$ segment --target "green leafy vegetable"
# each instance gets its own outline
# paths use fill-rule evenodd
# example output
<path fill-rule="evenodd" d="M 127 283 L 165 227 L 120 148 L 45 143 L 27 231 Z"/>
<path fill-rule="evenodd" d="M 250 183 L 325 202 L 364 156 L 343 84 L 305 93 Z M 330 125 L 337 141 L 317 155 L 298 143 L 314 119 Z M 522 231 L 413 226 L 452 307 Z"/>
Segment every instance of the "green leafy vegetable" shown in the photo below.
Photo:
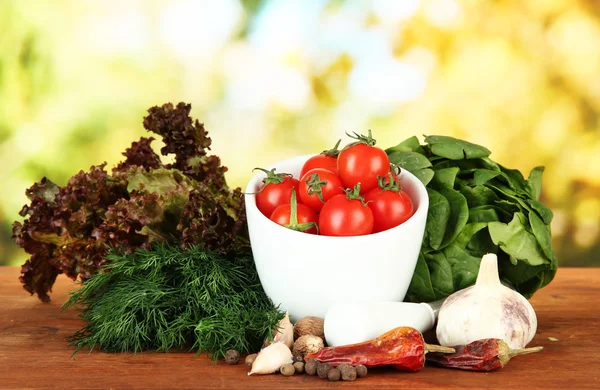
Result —
<path fill-rule="evenodd" d="M 514 214 L 514 219 L 507 224 L 499 222 L 490 222 L 488 225 L 490 236 L 495 244 L 500 246 L 502 250 L 515 258 L 534 266 L 550 263 L 550 259 L 546 258 L 536 238 L 527 228 L 528 221 L 523 213 L 519 212 Z"/>
<path fill-rule="evenodd" d="M 484 147 L 467 142 L 468 141 L 461 140 L 446 136 L 426 136 L 425 141 L 429 146 L 432 154 L 435 155 L 453 160 L 460 160 L 465 158 L 470 159 L 474 158 L 487 157 L 491 152 Z"/>
<path fill-rule="evenodd" d="M 402 151 L 396 151 L 389 155 L 390 163 L 397 164 L 401 163 L 401 167 L 410 171 L 426 185 L 434 177 L 434 172 L 431 168 L 433 164 L 424 156 L 416 152 L 400 150 Z"/>
<path fill-rule="evenodd" d="M 428 188 L 427 190 L 429 198 L 429 206 L 427 220 L 430 221 L 438 221 L 438 223 L 427 223 L 425 230 L 425 237 L 428 243 L 428 246 L 435 250 L 439 249 L 442 244 L 450 217 L 451 213 L 448 199 L 435 190 Z"/>
<path fill-rule="evenodd" d="M 503 280 L 528 297 L 551 281 L 557 269 L 557 260 L 551 245 L 550 225 L 553 215 L 551 210 L 540 201 L 543 167 L 534 167 L 526 181 L 520 171 L 501 166 L 489 158 L 490 152 L 487 148 L 465 141 L 445 136 L 425 136 L 425 145 L 420 145 L 417 137 L 412 137 L 386 150 L 392 163 L 397 164 L 414 174 L 426 185 L 430 203 L 422 248 L 406 299 L 412 301 L 429 301 L 444 297 L 475 282 L 481 256 L 489 252 L 496 253 L 499 258 L 500 274 Z"/>
<path fill-rule="evenodd" d="M 283 315 L 272 303 L 263 291 L 252 259 L 249 254 L 226 257 L 217 252 L 204 250 L 197 246 L 191 246 L 186 250 L 175 247 L 158 244 L 150 250 L 137 250 L 131 253 L 121 253 L 112 249 L 106 255 L 108 263 L 104 270 L 82 283 L 81 287 L 73 292 L 63 307 L 77 306 L 81 312 L 81 318 L 88 324 L 71 337 L 71 343 L 77 348 L 75 353 L 83 348 L 93 349 L 98 348 L 107 352 L 139 352 L 147 350 L 164 351 L 177 350 L 207 352 L 216 359 L 222 357 L 228 349 L 235 349 L 242 353 L 251 353 L 259 349 L 265 338 L 269 336 Z"/>
<path fill-rule="evenodd" d="M 161 136 L 165 144 L 161 151 L 163 155 L 174 155 L 175 163 L 164 165 L 150 146 L 154 138 L 142 138 L 123 153 L 126 159 L 115 167 L 110 175 L 105 169 L 105 164 L 91 167 L 89 172 L 82 171 L 71 178 L 65 186 L 58 186 L 45 178 L 26 191 L 30 204 L 24 206 L 20 213 L 24 220 L 13 223 L 13 240 L 31 256 L 22 267 L 20 280 L 27 291 L 45 301 L 51 300 L 48 294 L 58 274 L 63 273 L 74 280 L 79 276 L 85 281 L 108 264 L 105 255 L 107 246 L 114 246 L 130 252 L 138 248 L 150 248 L 155 242 L 168 242 L 184 247 L 200 243 L 208 249 L 228 254 L 247 250 L 249 246 L 243 198 L 240 189 L 230 190 L 224 179 L 225 168 L 217 157 L 207 155 L 211 142 L 203 125 L 189 117 L 191 105 L 180 103 L 176 106 L 168 103 L 158 107 L 152 107 L 144 121 L 144 128 Z"/>
<path fill-rule="evenodd" d="M 422 301 L 427 302 L 436 301 L 436 295 L 433 289 L 431 278 L 431 273 L 423 255 L 421 253 L 418 258 L 414 274 L 409 286 L 406 297 L 409 301 L 418 302 Z"/>

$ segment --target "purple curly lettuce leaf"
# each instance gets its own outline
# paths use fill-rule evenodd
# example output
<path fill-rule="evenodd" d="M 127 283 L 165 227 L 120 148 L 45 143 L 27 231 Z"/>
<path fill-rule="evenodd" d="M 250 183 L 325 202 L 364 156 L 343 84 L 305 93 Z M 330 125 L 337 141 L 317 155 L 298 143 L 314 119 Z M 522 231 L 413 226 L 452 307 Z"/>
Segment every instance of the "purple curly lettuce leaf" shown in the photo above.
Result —
<path fill-rule="evenodd" d="M 105 169 L 106 163 L 96 166 L 92 166 L 89 172 L 81 171 L 70 179 L 65 187 L 61 188 L 57 197 L 58 207 L 58 222 L 64 223 L 63 228 L 72 236 L 89 236 L 92 230 L 102 222 L 108 207 L 123 198 L 128 198 L 127 181 L 123 178 L 109 176 Z"/>
<path fill-rule="evenodd" d="M 32 255 L 21 267 L 21 275 L 18 280 L 23 284 L 24 289 L 32 295 L 36 294 L 41 301 L 49 303 L 50 299 L 48 292 L 50 292 L 58 274 L 60 273 L 58 269 L 53 266 L 51 262 L 53 250 L 48 247 L 44 250 L 39 250 Z"/>
<path fill-rule="evenodd" d="M 149 249 L 154 242 L 173 242 L 179 238 L 176 233 L 176 229 L 180 216 L 188 202 L 189 193 L 193 185 L 192 180 L 181 174 L 178 170 L 161 168 L 148 171 L 141 167 L 134 167 L 127 172 L 128 186 L 130 193 L 130 198 L 120 200 L 110 207 L 106 213 L 104 222 L 91 233 L 94 238 L 111 246 L 120 248 L 124 251 L 129 252 L 136 248 Z"/>
<path fill-rule="evenodd" d="M 131 167 L 143 167 L 147 171 L 159 168 L 163 166 L 159 156 L 152 149 L 151 144 L 155 139 L 152 137 L 147 138 L 143 137 L 138 141 L 132 143 L 131 147 L 127 148 L 122 154 L 126 157 L 125 161 L 121 162 L 115 167 L 112 170 L 113 175 L 120 173 L 126 173 Z"/>
<path fill-rule="evenodd" d="M 33 186 L 26 190 L 26 195 L 28 199 L 32 201 L 36 198 L 41 198 L 47 202 L 53 202 L 60 190 L 60 187 L 45 177 L 38 183 L 34 183 Z M 23 214 L 20 215 L 24 216 Z"/>
<path fill-rule="evenodd" d="M 106 172 L 103 165 L 92 166 L 89 172 L 81 171 L 70 179 L 66 186 L 60 188 L 47 179 L 33 185 L 26 193 L 32 203 L 24 206 L 19 215 L 25 217 L 23 222 L 14 222 L 12 239 L 32 257 L 23 265 L 20 280 L 26 291 L 37 295 L 43 301 L 49 301 L 48 294 L 58 274 L 65 274 L 74 280 L 80 275 L 84 278 L 94 274 L 104 263 L 103 256 L 105 248 L 90 237 L 92 230 L 103 222 L 104 215 L 109 205 L 114 204 L 117 200 L 128 196 L 125 180 L 111 177 Z"/>
<path fill-rule="evenodd" d="M 149 115 L 144 118 L 143 125 L 145 129 L 161 136 L 165 146 L 160 150 L 163 155 L 175 154 L 175 162 L 167 167 L 178 169 L 188 176 L 200 182 L 210 181 L 217 187 L 226 187 L 224 174 L 228 169 L 221 165 L 220 159 L 216 156 L 208 156 L 207 152 L 210 148 L 212 141 L 202 123 L 195 121 L 189 116 L 191 105 L 181 102 L 175 108 L 171 102 L 160 107 L 156 106 L 148 110 Z"/>
<path fill-rule="evenodd" d="M 218 251 L 226 255 L 240 253 L 248 251 L 250 247 L 245 210 L 245 206 L 241 189 L 237 188 L 233 191 L 225 190 L 215 191 L 203 185 L 190 192 L 189 201 L 181 217 L 178 229 L 181 233 L 180 247 L 186 248 L 192 245 L 201 245 L 210 250 Z"/>

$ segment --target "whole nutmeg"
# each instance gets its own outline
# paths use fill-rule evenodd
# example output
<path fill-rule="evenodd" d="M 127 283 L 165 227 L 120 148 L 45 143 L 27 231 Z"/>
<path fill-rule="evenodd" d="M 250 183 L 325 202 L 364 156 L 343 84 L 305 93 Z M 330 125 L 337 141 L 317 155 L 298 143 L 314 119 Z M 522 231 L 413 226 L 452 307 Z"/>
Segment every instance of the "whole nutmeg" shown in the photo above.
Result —
<path fill-rule="evenodd" d="M 245 364 L 249 367 L 252 367 L 252 365 L 257 356 L 256 352 L 255 354 L 251 354 L 247 356 L 245 360 Z"/>
<path fill-rule="evenodd" d="M 294 362 L 293 365 L 295 369 L 295 373 L 297 374 L 301 374 L 304 372 L 305 364 L 304 362 Z"/>
<path fill-rule="evenodd" d="M 305 335 L 298 338 L 294 343 L 293 347 L 293 351 L 294 355 L 298 354 L 307 355 L 311 353 L 315 353 L 321 350 L 324 346 L 324 342 L 320 337 L 312 335 Z"/>
<path fill-rule="evenodd" d="M 290 376 L 294 374 L 295 373 L 295 369 L 293 365 L 291 364 L 285 364 L 280 367 L 280 373 L 285 376 Z"/>
<path fill-rule="evenodd" d="M 237 350 L 231 349 L 226 351 L 225 356 L 225 360 L 228 364 L 233 365 L 238 364 L 240 359 L 240 354 Z"/>
<path fill-rule="evenodd" d="M 366 376 L 368 371 L 366 366 L 362 365 L 357 365 L 356 367 L 355 365 L 356 372 L 358 377 L 361 378 Z"/>
<path fill-rule="evenodd" d="M 305 372 L 309 375 L 316 375 L 317 372 L 318 360 L 313 358 L 314 359 L 311 359 L 306 363 L 304 368 Z"/>
<path fill-rule="evenodd" d="M 353 381 L 357 378 L 357 373 L 356 368 L 350 365 L 343 365 L 340 370 L 341 372 L 342 380 L 347 381 Z"/>
<path fill-rule="evenodd" d="M 295 323 L 293 330 L 295 340 L 303 336 L 307 335 L 311 335 L 319 337 L 323 340 L 325 340 L 324 327 L 324 319 L 317 317 L 312 316 L 308 316 L 302 318 Z"/>
<path fill-rule="evenodd" d="M 331 381 L 339 381 L 341 377 L 341 373 L 339 369 L 335 368 L 332 368 L 328 373 L 328 379 Z"/>
<path fill-rule="evenodd" d="M 331 369 L 332 371 L 332 366 L 328 363 L 318 363 L 317 368 L 317 375 L 321 378 L 323 379 L 328 378 L 328 374 Z"/>

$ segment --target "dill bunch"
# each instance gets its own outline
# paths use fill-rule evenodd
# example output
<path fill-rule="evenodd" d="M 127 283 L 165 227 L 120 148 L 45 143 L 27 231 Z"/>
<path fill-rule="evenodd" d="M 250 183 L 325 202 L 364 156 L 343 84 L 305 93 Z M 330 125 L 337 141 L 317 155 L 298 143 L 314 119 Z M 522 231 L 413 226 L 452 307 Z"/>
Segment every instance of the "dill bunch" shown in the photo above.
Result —
<path fill-rule="evenodd" d="M 271 301 L 264 292 L 250 254 L 227 257 L 219 253 L 206 250 L 198 246 L 193 246 L 185 250 L 161 244 L 149 250 L 139 249 L 132 253 L 122 253 L 112 248 L 107 255 L 108 264 L 102 271 L 83 283 L 81 287 L 73 292 L 63 308 L 76 306 L 87 325 L 70 337 L 71 345 L 76 347 L 75 353 L 84 348 L 91 350 L 98 348 L 106 352 L 138 352 L 150 350 L 166 352 L 172 350 L 206 352 L 215 359 L 222 358 L 228 349 L 235 349 L 242 353 L 252 353 L 257 351 L 266 337 L 270 337 L 275 327 L 284 314 Z"/>

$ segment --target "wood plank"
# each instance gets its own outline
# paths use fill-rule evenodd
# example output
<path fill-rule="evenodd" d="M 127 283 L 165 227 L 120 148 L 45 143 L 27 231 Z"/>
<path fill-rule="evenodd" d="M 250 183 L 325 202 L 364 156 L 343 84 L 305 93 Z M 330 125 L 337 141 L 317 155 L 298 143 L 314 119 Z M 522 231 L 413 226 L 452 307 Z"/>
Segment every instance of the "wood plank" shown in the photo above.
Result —
<path fill-rule="evenodd" d="M 600 316 L 596 310 L 600 297 L 600 268 L 560 268 L 556 278 L 548 287 L 538 291 L 531 301 L 538 315 L 538 332 L 531 345 L 545 346 L 544 352 L 514 358 L 504 369 L 491 373 L 476 373 L 433 367 L 428 367 L 417 373 L 404 373 L 386 369 L 371 370 L 368 376 L 350 383 L 331 383 L 317 377 L 303 376 L 284 377 L 280 375 L 247 376 L 247 368 L 243 365 L 229 366 L 223 363 L 216 364 L 202 356 L 183 353 L 146 353 L 135 356 L 123 354 L 107 354 L 96 350 L 90 354 L 82 352 L 71 358 L 73 350 L 65 339 L 83 325 L 73 308 L 61 313 L 60 307 L 75 284 L 60 275 L 52 293 L 53 302 L 45 305 L 23 291 L 17 279 L 20 271 L 15 267 L 0 267 L 0 388 L 44 388 L 53 389 L 76 388 L 84 389 L 107 388 L 183 388 L 226 389 L 231 388 L 272 389 L 328 388 L 332 387 L 381 389 L 404 388 L 430 389 L 491 388 L 501 389 L 524 388 L 549 388 L 600 389 Z M 548 337 L 558 338 L 557 342 L 548 341 Z"/>

